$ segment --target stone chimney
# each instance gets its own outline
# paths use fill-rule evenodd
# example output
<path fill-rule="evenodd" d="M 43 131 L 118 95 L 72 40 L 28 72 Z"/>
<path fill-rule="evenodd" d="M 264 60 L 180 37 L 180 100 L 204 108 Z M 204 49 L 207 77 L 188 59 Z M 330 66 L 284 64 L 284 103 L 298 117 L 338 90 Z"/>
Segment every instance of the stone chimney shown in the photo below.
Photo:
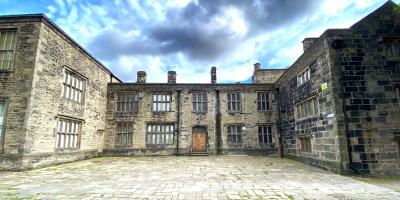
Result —
<path fill-rule="evenodd" d="M 320 38 L 306 38 L 302 41 L 303 45 L 303 50 L 304 52 Z"/>
<path fill-rule="evenodd" d="M 211 82 L 212 84 L 216 84 L 216 78 L 217 80 L 216 73 L 216 68 L 214 65 L 211 69 L 211 73 L 210 71 L 211 75 Z"/>
<path fill-rule="evenodd" d="M 176 76 L 176 71 L 168 71 L 168 83 L 175 84 L 176 82 L 176 78 L 177 74 Z"/>
<path fill-rule="evenodd" d="M 146 83 L 146 81 L 147 75 L 145 71 L 138 71 L 137 74 L 137 83 Z"/>
<path fill-rule="evenodd" d="M 254 71 L 260 70 L 261 68 L 261 67 L 260 63 L 256 63 L 252 66 L 254 66 Z"/>

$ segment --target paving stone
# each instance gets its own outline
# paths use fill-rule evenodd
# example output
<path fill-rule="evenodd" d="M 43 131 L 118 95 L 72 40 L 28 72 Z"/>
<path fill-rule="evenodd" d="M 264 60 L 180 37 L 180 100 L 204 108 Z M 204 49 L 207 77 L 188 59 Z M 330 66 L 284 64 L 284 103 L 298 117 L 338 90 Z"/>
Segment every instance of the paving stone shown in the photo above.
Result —
<path fill-rule="evenodd" d="M 93 200 L 104 199 L 337 199 L 400 199 L 400 189 L 395 189 L 393 185 L 400 185 L 400 181 L 396 182 L 389 178 L 391 187 L 386 187 L 384 183 L 385 179 L 379 179 L 379 185 L 371 184 L 373 179 L 369 178 L 368 183 L 361 180 L 332 173 L 291 160 L 275 158 L 246 156 L 242 157 L 219 156 L 201 157 L 138 157 L 100 158 L 24 172 L 0 172 L 0 199 L 24 198 L 29 199 L 89 199 Z M 234 173 L 233 179 L 227 179 Z M 216 176 L 205 176 L 212 173 Z"/>

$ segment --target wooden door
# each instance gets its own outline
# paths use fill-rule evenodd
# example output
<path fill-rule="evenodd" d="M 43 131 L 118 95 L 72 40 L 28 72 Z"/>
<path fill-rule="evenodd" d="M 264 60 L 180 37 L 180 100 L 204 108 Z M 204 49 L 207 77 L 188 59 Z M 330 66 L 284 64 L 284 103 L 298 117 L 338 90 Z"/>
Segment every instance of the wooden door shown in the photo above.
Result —
<path fill-rule="evenodd" d="M 192 152 L 207 152 L 207 135 L 205 130 L 197 129 L 193 129 L 192 136 Z"/>

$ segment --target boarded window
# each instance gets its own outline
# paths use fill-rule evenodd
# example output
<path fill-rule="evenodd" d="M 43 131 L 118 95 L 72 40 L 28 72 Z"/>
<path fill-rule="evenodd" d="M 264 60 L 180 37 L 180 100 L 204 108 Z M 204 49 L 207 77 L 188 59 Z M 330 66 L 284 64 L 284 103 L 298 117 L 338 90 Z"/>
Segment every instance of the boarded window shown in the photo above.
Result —
<path fill-rule="evenodd" d="M 16 30 L 0 30 L 0 71 L 3 70 L 12 70 L 14 61 L 14 57 L 16 44 Z"/>
<path fill-rule="evenodd" d="M 145 143 L 152 145 L 158 145 L 173 144 L 174 138 L 174 125 L 172 124 L 148 124 L 147 127 L 147 142 Z"/>
<path fill-rule="evenodd" d="M 270 126 L 259 126 L 258 128 L 259 140 L 259 144 L 269 144 L 273 142 L 272 139 L 272 127 Z"/>
<path fill-rule="evenodd" d="M 228 93 L 227 95 L 228 111 L 229 112 L 240 112 L 241 110 L 241 104 L 240 93 Z"/>
<path fill-rule="evenodd" d="M 240 125 L 231 125 L 227 127 L 228 132 L 227 133 L 227 140 L 228 144 L 232 144 L 233 145 L 238 144 L 242 144 L 242 126 Z"/>
<path fill-rule="evenodd" d="M 80 136 L 82 128 L 82 122 L 78 120 L 60 118 L 58 122 L 57 134 L 56 143 L 56 147 L 61 149 L 74 148 L 79 148 L 80 146 Z"/>
<path fill-rule="evenodd" d="M 257 110 L 260 111 L 265 111 L 270 110 L 269 93 L 265 92 L 258 92 L 257 95 Z"/>
<path fill-rule="evenodd" d="M 311 149 L 311 141 L 310 137 L 303 137 L 298 139 L 300 139 L 300 150 L 303 152 L 309 152 L 313 151 Z"/>
<path fill-rule="evenodd" d="M 319 113 L 318 108 L 318 102 L 316 97 L 309 99 L 300 103 L 295 106 L 296 108 L 296 119 L 298 119 L 298 120 L 303 118 L 315 116 Z"/>
<path fill-rule="evenodd" d="M 207 94 L 205 93 L 193 93 L 192 95 L 193 111 L 196 112 L 207 112 Z"/>
<path fill-rule="evenodd" d="M 67 99 L 71 100 L 78 103 L 83 103 L 84 97 L 85 80 L 80 76 L 67 70 L 66 70 L 64 74 L 64 78 L 62 96 Z"/>
<path fill-rule="evenodd" d="M 119 122 L 121 123 L 117 123 L 116 134 L 116 147 L 131 147 L 132 143 L 133 131 L 133 124 L 130 122 Z"/>
<path fill-rule="evenodd" d="M 166 112 L 171 111 L 171 95 L 169 94 L 154 94 L 153 97 L 153 112 Z"/>
<path fill-rule="evenodd" d="M 137 93 L 118 93 L 117 96 L 117 112 L 138 112 L 138 102 L 139 98 Z"/>
<path fill-rule="evenodd" d="M 2 101 L 0 101 L 0 153 L 4 152 L 3 151 L 4 137 L 5 130 L 4 132 L 5 128 L 6 127 L 4 127 L 6 119 L 5 120 L 6 112 L 6 102 Z"/>

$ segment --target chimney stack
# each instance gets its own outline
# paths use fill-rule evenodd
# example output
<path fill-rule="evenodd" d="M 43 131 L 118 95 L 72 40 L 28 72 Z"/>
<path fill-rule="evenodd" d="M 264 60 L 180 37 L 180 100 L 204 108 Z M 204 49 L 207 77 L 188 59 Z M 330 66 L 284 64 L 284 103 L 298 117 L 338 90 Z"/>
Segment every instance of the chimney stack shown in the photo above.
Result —
<path fill-rule="evenodd" d="M 304 52 L 320 38 L 306 38 L 302 41 L 303 45 L 303 50 Z"/>
<path fill-rule="evenodd" d="M 168 71 L 168 83 L 175 84 L 176 82 L 176 78 L 177 74 L 176 76 L 176 71 Z"/>
<path fill-rule="evenodd" d="M 146 83 L 146 81 L 147 75 L 145 71 L 138 71 L 137 74 L 137 83 Z"/>
<path fill-rule="evenodd" d="M 216 84 L 216 78 L 217 80 L 216 75 L 216 68 L 214 65 L 211 69 L 211 73 L 210 71 L 211 75 L 211 82 L 212 84 Z"/>
<path fill-rule="evenodd" d="M 254 71 L 260 70 L 261 68 L 261 67 L 260 63 L 256 63 L 252 66 L 254 66 Z"/>

